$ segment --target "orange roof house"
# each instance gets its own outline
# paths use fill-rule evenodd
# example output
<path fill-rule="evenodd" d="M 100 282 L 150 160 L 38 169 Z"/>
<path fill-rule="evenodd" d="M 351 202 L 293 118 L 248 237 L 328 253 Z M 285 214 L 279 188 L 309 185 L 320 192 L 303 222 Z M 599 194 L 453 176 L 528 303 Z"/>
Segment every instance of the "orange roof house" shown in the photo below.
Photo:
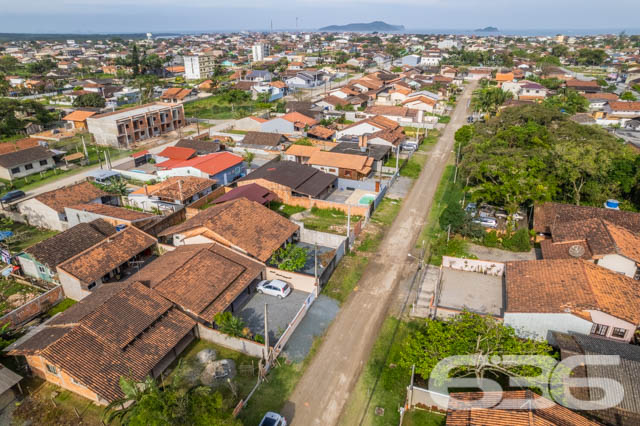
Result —
<path fill-rule="evenodd" d="M 76 110 L 66 116 L 62 119 L 65 121 L 71 122 L 74 129 L 87 129 L 86 119 L 96 114 L 95 111 Z"/>

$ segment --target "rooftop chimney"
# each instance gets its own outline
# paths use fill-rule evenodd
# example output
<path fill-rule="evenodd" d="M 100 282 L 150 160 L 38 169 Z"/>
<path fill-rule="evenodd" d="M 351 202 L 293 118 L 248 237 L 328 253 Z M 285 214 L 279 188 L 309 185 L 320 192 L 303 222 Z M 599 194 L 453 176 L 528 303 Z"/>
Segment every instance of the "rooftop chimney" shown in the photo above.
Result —
<path fill-rule="evenodd" d="M 359 145 L 360 146 L 360 150 L 361 152 L 365 152 L 367 148 L 368 142 L 368 134 L 367 136 L 366 134 L 361 137 L 361 141 Z"/>

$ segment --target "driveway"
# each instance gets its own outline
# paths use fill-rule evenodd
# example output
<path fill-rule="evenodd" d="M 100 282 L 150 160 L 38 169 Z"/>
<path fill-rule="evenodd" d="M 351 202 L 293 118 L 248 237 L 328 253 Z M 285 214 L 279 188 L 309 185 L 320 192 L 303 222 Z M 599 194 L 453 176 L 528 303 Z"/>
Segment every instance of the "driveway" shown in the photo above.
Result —
<path fill-rule="evenodd" d="M 378 251 L 371 259 L 355 291 L 350 296 L 329 328 L 323 342 L 283 408 L 282 412 L 293 425 L 337 425 L 347 401 L 370 354 L 372 348 L 400 282 L 415 271 L 415 266 L 406 255 L 414 248 L 416 238 L 423 227 L 437 187 L 453 148 L 455 131 L 466 122 L 467 106 L 477 81 L 466 86 L 452 115 L 451 123 L 447 126 L 439 140 L 433 148 L 419 177 L 402 204 L 402 208 L 382 242 Z"/>
<path fill-rule="evenodd" d="M 268 304 L 268 324 L 270 344 L 273 345 L 285 330 L 308 296 L 307 292 L 296 290 L 292 290 L 291 294 L 284 299 L 280 299 L 273 296 L 255 293 L 244 306 L 236 315 L 243 319 L 249 329 L 255 334 L 259 334 L 264 335 L 264 305 Z"/>
<path fill-rule="evenodd" d="M 514 252 L 506 250 L 502 250 L 497 248 L 491 248 L 474 244 L 469 244 L 469 253 L 476 256 L 481 260 L 501 262 L 527 260 L 536 260 L 536 252 L 533 248 L 528 252 Z"/>

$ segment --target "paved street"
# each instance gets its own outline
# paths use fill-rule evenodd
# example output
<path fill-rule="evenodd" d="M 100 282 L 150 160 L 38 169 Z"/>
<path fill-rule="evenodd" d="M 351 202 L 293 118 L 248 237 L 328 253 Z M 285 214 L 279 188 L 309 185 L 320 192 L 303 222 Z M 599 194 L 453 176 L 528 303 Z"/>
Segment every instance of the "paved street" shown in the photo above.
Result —
<path fill-rule="evenodd" d="M 413 249 L 416 237 L 422 228 L 438 184 L 453 147 L 455 131 L 466 122 L 467 106 L 476 83 L 468 84 L 453 113 L 451 122 L 446 128 L 441 138 L 432 150 L 420 176 L 405 200 L 398 216 L 384 239 L 376 256 L 372 258 L 357 288 L 349 298 L 328 330 L 324 341 L 285 406 L 282 413 L 294 425 L 337 425 L 346 402 L 368 358 L 399 282 L 415 272 L 415 264 L 411 264 L 407 254 Z"/>

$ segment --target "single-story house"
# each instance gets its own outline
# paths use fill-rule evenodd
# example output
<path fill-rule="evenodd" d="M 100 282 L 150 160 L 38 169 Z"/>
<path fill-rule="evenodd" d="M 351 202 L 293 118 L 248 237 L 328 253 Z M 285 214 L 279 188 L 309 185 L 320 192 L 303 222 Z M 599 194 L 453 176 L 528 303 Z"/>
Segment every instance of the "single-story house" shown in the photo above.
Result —
<path fill-rule="evenodd" d="M 240 143 L 244 146 L 261 149 L 272 150 L 281 150 L 285 148 L 288 143 L 288 139 L 283 135 L 278 133 L 248 131 Z"/>
<path fill-rule="evenodd" d="M 76 304 L 30 332 L 8 347 L 10 356 L 24 356 L 32 374 L 63 388 L 78 394 L 100 405 L 105 405 L 125 396 L 119 385 L 121 376 L 137 381 L 142 381 L 148 376 L 156 379 L 196 337 L 196 322 L 159 294 L 140 283 L 119 283 L 105 284 Z"/>
<path fill-rule="evenodd" d="M 310 166 L 301 164 L 291 161 L 280 161 L 276 159 L 267 163 L 255 170 L 249 175 L 242 178 L 237 181 L 238 186 L 255 183 L 274 192 L 278 197 L 279 201 L 286 203 L 290 198 L 305 197 L 312 199 L 325 199 L 335 190 L 337 182 L 337 176 L 331 175 L 323 172 Z"/>
<path fill-rule="evenodd" d="M 238 198 L 245 198 L 263 205 L 268 206 L 270 202 L 276 200 L 277 198 L 276 194 L 256 184 L 247 184 L 249 185 L 239 186 L 233 189 L 221 196 L 215 199 L 210 203 L 214 204 L 218 204 L 234 200 Z"/>
<path fill-rule="evenodd" d="M 176 210 L 182 206 L 188 205 L 211 193 L 216 184 L 215 180 L 201 177 L 189 176 L 172 176 L 161 182 L 151 185 L 145 185 L 141 188 L 127 195 L 128 204 L 150 211 L 154 209 L 165 210 Z"/>
<path fill-rule="evenodd" d="M 159 169 L 157 173 L 161 179 L 179 176 L 186 177 L 190 176 L 210 179 L 216 181 L 218 185 L 228 185 L 246 174 L 246 166 L 242 157 L 227 151 L 224 151 L 193 158 L 185 161 L 178 161 L 166 166 L 164 169 Z"/>
<path fill-rule="evenodd" d="M 242 131 L 260 131 L 263 123 L 267 121 L 266 119 L 260 117 L 251 116 L 236 120 L 234 124 L 234 129 Z"/>
<path fill-rule="evenodd" d="M 87 124 L 86 120 L 97 113 L 96 111 L 76 110 L 63 117 L 63 121 L 66 121 L 71 128 L 74 129 L 87 130 Z"/>
<path fill-rule="evenodd" d="M 22 201 L 17 204 L 19 213 L 25 216 L 31 225 L 60 231 L 66 230 L 69 226 L 65 211 L 65 207 L 74 205 L 91 203 L 108 204 L 119 204 L 118 197 L 107 193 L 87 181 L 61 188 L 38 195 L 35 197 Z"/>
<path fill-rule="evenodd" d="M 50 169 L 55 168 L 54 153 L 46 148 L 41 146 L 35 146 L 33 147 L 24 149 L 0 155 L 0 177 L 9 181 L 45 171 Z"/>
<path fill-rule="evenodd" d="M 18 254 L 17 259 L 24 275 L 48 282 L 59 282 L 57 274 L 57 266 L 65 261 L 91 247 L 116 233 L 116 228 L 104 220 L 98 219 L 89 223 L 83 223 L 73 226 L 67 230 L 42 241 L 26 249 L 22 253 Z"/>
<path fill-rule="evenodd" d="M 133 226 L 129 226 L 122 230 L 104 239 L 87 249 L 66 260 L 57 266 L 58 276 L 66 297 L 76 300 L 80 300 L 89 295 L 102 284 L 108 282 L 120 279 L 127 270 L 129 266 L 143 262 L 152 254 L 157 241 L 156 239 Z"/>
<path fill-rule="evenodd" d="M 334 175 L 344 179 L 359 180 L 365 180 L 371 173 L 374 159 L 370 157 L 350 154 L 319 150 L 313 153 L 307 162 L 307 164 L 326 173 Z"/>
<path fill-rule="evenodd" d="M 176 87 L 177 88 L 169 88 L 164 91 L 160 98 L 163 102 L 176 103 L 183 102 L 191 98 L 195 98 L 195 94 L 192 89 Z"/>
<path fill-rule="evenodd" d="M 316 152 L 320 151 L 321 147 L 305 145 L 298 144 L 293 144 L 284 152 L 284 160 L 291 161 L 302 164 L 306 164 L 311 156 Z"/>
<path fill-rule="evenodd" d="M 558 259 L 553 260 L 515 261 L 506 263 L 505 277 L 506 293 L 506 305 L 504 315 L 504 324 L 513 327 L 520 336 L 544 340 L 552 340 L 551 331 L 572 332 L 594 335 L 618 341 L 629 342 L 640 322 L 640 289 L 634 279 L 581 259 Z"/>
<path fill-rule="evenodd" d="M 169 228 L 158 235 L 169 239 L 177 246 L 218 242 L 263 262 L 269 260 L 275 251 L 287 243 L 297 240 L 300 227 L 277 213 L 262 205 L 244 198 L 237 199 L 209 207 L 183 223 Z"/>
<path fill-rule="evenodd" d="M 237 312 L 255 290 L 256 284 L 266 277 L 265 265 L 218 243 L 181 246 L 163 255 L 132 276 L 128 281 L 142 283 L 166 298 L 195 320 L 208 326 L 213 326 L 215 315 L 224 311 Z"/>
<path fill-rule="evenodd" d="M 69 226 L 74 226 L 82 223 L 86 223 L 101 219 L 109 223 L 114 226 L 131 225 L 135 224 L 139 227 L 144 223 L 152 221 L 155 216 L 148 213 L 110 205 L 92 203 L 94 204 L 87 203 L 65 207 L 65 213 L 68 220 Z"/>

